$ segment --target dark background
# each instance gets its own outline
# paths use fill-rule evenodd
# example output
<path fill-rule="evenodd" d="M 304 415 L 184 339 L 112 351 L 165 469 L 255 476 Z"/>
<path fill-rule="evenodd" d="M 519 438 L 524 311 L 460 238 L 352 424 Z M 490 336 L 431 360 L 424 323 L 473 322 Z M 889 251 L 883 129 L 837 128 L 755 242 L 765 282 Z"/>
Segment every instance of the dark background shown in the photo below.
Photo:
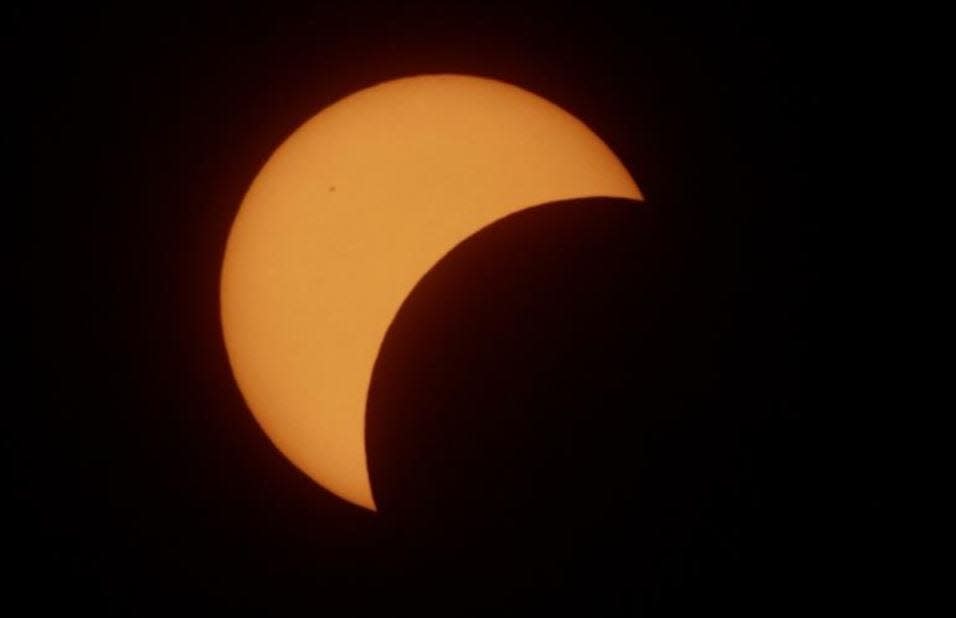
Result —
<path fill-rule="evenodd" d="M 545 4 L 216 3 L 5 8 L 13 132 L 28 128 L 25 165 L 15 184 L 26 188 L 18 275 L 25 290 L 28 351 L 14 387 L 22 396 L 6 444 L 12 476 L 14 591 L 42 607 L 80 608 L 117 616 L 238 611 L 268 615 L 417 609 L 427 614 L 493 613 L 502 607 L 573 608 L 580 614 L 672 614 L 695 610 L 798 614 L 821 606 L 832 588 L 834 504 L 816 419 L 832 406 L 816 373 L 821 321 L 814 300 L 818 214 L 837 207 L 825 177 L 830 15 L 807 3 L 738 3 L 718 8 L 675 3 L 566 7 Z M 506 80 L 548 98 L 586 122 L 621 157 L 647 198 L 641 215 L 608 201 L 585 213 L 579 204 L 502 226 L 442 263 L 402 309 L 376 367 L 369 418 L 370 461 L 382 514 L 367 513 L 318 488 L 274 450 L 246 409 L 230 374 L 218 322 L 218 274 L 228 229 L 246 188 L 273 149 L 313 113 L 349 93 L 390 78 L 428 72 L 468 73 Z M 514 254 L 518 247 L 547 246 L 561 238 L 576 251 Z M 528 356 L 563 359 L 543 371 L 525 371 Z M 425 394 L 432 412 L 413 419 L 420 433 L 402 436 Z M 402 374 L 408 363 L 430 363 L 443 371 Z M 504 430 L 503 409 L 515 412 L 521 426 Z M 526 321 L 508 322 L 519 299 Z M 461 328 L 434 329 L 438 315 Z M 511 273 L 488 281 L 475 272 Z M 462 425 L 446 420 L 461 409 Z"/>

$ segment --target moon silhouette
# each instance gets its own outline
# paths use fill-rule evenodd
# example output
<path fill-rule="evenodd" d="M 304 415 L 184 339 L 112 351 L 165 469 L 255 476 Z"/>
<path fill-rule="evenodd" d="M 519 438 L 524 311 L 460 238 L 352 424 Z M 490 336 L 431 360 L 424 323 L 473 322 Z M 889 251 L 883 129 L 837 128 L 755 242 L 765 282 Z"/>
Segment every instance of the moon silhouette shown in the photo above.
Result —
<path fill-rule="evenodd" d="M 359 91 L 326 108 L 300 127 L 276 150 L 255 179 L 242 202 L 227 241 L 221 276 L 221 314 L 224 340 L 235 379 L 250 410 L 273 443 L 294 464 L 319 484 L 349 502 L 374 510 L 365 449 L 365 409 L 371 375 L 382 340 L 401 304 L 423 275 L 449 251 L 478 230 L 514 212 L 546 202 L 598 196 L 641 200 L 642 194 L 624 166 L 600 138 L 565 110 L 523 89 L 494 80 L 460 75 L 425 75 L 390 81 Z"/>

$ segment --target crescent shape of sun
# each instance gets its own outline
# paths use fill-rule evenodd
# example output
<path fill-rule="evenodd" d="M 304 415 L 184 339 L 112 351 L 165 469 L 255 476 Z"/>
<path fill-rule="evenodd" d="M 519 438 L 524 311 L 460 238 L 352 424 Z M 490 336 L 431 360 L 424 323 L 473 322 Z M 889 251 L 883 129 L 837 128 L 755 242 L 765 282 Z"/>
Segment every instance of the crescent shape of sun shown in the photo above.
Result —
<path fill-rule="evenodd" d="M 561 108 L 530 92 L 496 80 L 458 75 L 425 75 L 389 81 L 354 93 L 321 111 L 293 133 L 271 156 L 246 193 L 228 237 L 221 274 L 221 320 L 228 357 L 240 391 L 260 426 L 283 454 L 317 483 L 351 503 L 375 510 L 367 467 L 364 432 L 366 397 L 378 349 L 395 314 L 418 280 L 453 247 L 481 228 L 518 210 L 552 201 L 595 196 L 643 199 L 638 187 L 618 158 L 588 127 Z"/>

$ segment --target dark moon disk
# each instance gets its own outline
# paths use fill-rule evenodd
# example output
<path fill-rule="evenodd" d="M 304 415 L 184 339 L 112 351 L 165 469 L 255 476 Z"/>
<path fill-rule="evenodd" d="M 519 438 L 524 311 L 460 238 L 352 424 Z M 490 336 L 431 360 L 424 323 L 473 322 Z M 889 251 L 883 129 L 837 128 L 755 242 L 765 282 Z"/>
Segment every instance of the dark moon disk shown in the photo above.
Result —
<path fill-rule="evenodd" d="M 369 391 L 366 428 L 370 473 L 375 500 L 405 551 L 417 554 L 421 577 L 452 596 L 466 594 L 491 605 L 530 601 L 546 589 L 554 605 L 585 601 L 596 593 L 637 595 L 657 587 L 651 579 L 667 575 L 659 564 L 676 545 L 675 536 L 693 535 L 694 522 L 733 467 L 732 435 L 739 425 L 739 408 L 719 392 L 717 367 L 728 322 L 727 277 L 723 261 L 700 246 L 688 252 L 689 241 L 645 204 L 619 199 L 591 198 L 546 204 L 507 217 L 467 238 L 426 274 L 398 312 L 380 350 Z"/>

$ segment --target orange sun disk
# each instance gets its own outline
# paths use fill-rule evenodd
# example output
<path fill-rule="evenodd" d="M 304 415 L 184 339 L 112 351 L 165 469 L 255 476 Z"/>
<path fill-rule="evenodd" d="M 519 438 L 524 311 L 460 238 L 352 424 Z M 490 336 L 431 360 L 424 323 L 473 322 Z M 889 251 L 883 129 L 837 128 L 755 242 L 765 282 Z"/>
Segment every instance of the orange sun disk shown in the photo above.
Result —
<path fill-rule="evenodd" d="M 364 432 L 366 396 L 378 348 L 397 310 L 419 279 L 454 246 L 481 228 L 518 210 L 554 200 L 599 196 L 641 199 L 641 193 L 621 162 L 588 127 L 557 106 L 529 92 L 498 81 L 459 75 L 425 75 L 387 82 L 362 90 L 326 108 L 294 132 L 273 154 L 249 188 L 230 231 L 221 275 L 221 317 L 227 353 L 239 388 L 259 424 L 284 455 L 319 484 L 352 503 L 375 510 L 366 463 Z"/>

